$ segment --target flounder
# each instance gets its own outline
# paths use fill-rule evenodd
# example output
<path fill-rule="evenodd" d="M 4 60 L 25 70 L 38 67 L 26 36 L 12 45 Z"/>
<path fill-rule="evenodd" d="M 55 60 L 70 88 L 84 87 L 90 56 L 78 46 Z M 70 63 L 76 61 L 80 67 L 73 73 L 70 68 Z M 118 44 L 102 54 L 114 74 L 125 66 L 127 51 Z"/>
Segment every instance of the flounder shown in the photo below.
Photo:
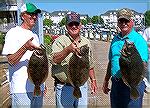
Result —
<path fill-rule="evenodd" d="M 35 85 L 34 92 L 34 96 L 40 96 L 41 94 L 40 86 L 43 82 L 44 83 L 48 76 L 49 67 L 48 64 L 48 59 L 46 53 L 46 47 L 45 49 L 44 45 L 41 44 L 40 46 L 41 48 L 42 49 L 34 50 L 32 56 L 30 58 L 27 70 L 28 74 L 28 77 L 33 84 Z"/>
<path fill-rule="evenodd" d="M 131 99 L 137 99 L 139 96 L 139 91 L 137 90 L 137 86 L 140 84 L 144 77 L 145 73 L 144 64 L 140 55 L 133 42 L 132 42 L 125 40 L 124 46 L 123 47 L 121 51 L 121 55 L 119 60 L 121 75 L 122 73 L 122 78 L 125 84 L 129 87 L 130 87 L 130 95 Z"/>

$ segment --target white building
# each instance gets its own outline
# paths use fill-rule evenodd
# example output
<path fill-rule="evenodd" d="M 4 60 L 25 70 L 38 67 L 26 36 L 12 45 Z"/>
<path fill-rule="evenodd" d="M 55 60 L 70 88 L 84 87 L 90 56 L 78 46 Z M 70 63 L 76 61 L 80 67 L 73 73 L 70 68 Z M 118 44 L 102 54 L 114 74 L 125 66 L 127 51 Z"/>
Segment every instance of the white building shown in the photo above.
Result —
<path fill-rule="evenodd" d="M 60 21 L 61 23 L 61 20 L 65 17 L 68 12 L 71 12 L 68 10 L 64 11 L 60 10 L 61 11 L 55 11 L 51 13 L 44 11 L 43 12 L 44 19 L 47 18 L 47 19 L 51 19 L 53 21 L 54 25 L 57 25 Z M 84 14 L 80 14 L 80 19 L 85 19 L 89 16 L 87 14 L 83 15 Z"/>
<path fill-rule="evenodd" d="M 112 28 L 116 27 L 115 28 L 117 27 L 117 9 L 115 10 L 110 10 L 106 12 L 105 13 L 100 15 L 102 19 L 103 19 L 105 24 Z M 141 13 L 135 12 L 137 11 L 132 10 L 134 13 L 134 19 L 135 25 L 134 26 L 137 30 L 144 29 L 145 28 L 144 23 L 144 15 Z"/>

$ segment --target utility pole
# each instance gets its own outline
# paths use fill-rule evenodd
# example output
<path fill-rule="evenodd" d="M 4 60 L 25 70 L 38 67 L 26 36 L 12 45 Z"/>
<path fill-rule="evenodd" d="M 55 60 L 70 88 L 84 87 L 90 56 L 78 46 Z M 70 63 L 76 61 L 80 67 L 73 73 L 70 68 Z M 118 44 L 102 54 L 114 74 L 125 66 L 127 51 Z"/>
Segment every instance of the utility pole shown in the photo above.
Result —
<path fill-rule="evenodd" d="M 22 21 L 21 22 L 20 15 L 20 9 L 23 4 L 24 4 L 24 0 L 17 0 L 17 21 L 18 25 L 20 25 Z"/>

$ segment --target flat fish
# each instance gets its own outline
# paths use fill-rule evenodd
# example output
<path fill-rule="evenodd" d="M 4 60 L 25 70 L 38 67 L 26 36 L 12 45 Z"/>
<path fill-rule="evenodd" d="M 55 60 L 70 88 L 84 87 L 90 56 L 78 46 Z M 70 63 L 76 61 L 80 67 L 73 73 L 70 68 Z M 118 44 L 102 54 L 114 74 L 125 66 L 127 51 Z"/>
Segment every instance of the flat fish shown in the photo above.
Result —
<path fill-rule="evenodd" d="M 85 84 L 86 80 L 87 81 L 89 77 L 89 67 L 90 69 L 89 60 L 89 48 L 87 44 L 85 45 L 80 47 L 80 56 L 82 57 L 80 57 L 75 54 L 74 53 L 70 59 L 69 63 L 67 76 L 70 83 L 74 88 L 74 90 L 73 94 L 77 99 L 81 97 L 82 95 L 79 87 Z"/>
<path fill-rule="evenodd" d="M 145 75 L 145 73 L 144 64 L 140 55 L 133 42 L 131 42 L 127 40 L 126 39 L 123 47 L 121 51 L 121 55 L 119 60 L 121 75 L 122 73 L 122 79 L 125 84 L 130 88 L 130 98 L 135 100 L 136 99 L 139 97 L 139 91 L 137 90 L 137 86 L 140 84 L 143 79 Z"/>
<path fill-rule="evenodd" d="M 28 74 L 28 77 L 31 82 L 35 85 L 33 95 L 36 96 L 41 96 L 41 91 L 40 86 L 43 82 L 44 83 L 48 76 L 49 67 L 48 64 L 48 59 L 46 54 L 46 50 L 45 46 L 41 44 L 40 46 L 41 48 L 42 49 L 34 50 L 32 56 L 30 58 L 27 70 Z"/>

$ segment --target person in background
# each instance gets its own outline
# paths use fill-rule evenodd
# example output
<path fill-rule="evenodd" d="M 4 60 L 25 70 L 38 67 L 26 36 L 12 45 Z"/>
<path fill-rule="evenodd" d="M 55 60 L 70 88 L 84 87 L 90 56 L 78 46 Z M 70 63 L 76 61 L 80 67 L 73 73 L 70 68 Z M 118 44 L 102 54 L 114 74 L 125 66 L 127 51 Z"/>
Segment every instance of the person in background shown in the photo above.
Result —
<path fill-rule="evenodd" d="M 146 87 L 146 91 L 145 89 L 146 93 L 150 93 L 150 27 L 149 27 L 145 29 L 142 35 L 143 35 L 143 37 L 147 42 L 148 47 L 149 51 L 148 49 L 149 54 L 148 67 L 147 74 L 145 75 L 147 75 L 144 79 L 144 80 Z"/>
<path fill-rule="evenodd" d="M 28 78 L 27 68 L 29 60 L 33 52 L 33 50 L 38 49 L 40 49 L 39 45 L 40 45 L 39 41 L 38 36 L 31 31 L 35 24 L 38 17 L 38 14 L 41 13 L 41 10 L 37 8 L 34 4 L 30 3 L 27 3 L 23 5 L 20 10 L 21 12 L 20 16 L 22 21 L 22 24 L 13 28 L 10 29 L 7 33 L 5 39 L 5 43 L 3 49 L 2 54 L 7 56 L 9 65 L 8 64 L 9 74 L 10 89 L 12 104 L 12 108 L 42 108 L 43 102 L 43 92 L 42 93 L 42 96 L 36 97 L 33 96 L 34 86 L 34 85 Z M 44 91 L 44 89 L 45 87 L 43 83 L 41 86 L 41 91 L 43 91 Z"/>
<path fill-rule="evenodd" d="M 78 46 L 82 46 L 86 44 L 90 47 L 90 54 L 89 56 L 90 62 L 89 77 L 90 75 L 92 94 L 96 93 L 97 87 L 95 76 L 93 63 L 92 58 L 92 51 L 90 42 L 87 38 L 80 36 L 81 23 L 80 22 L 80 15 L 77 13 L 73 12 L 69 12 L 66 16 L 66 22 L 67 34 L 65 35 L 60 36 L 57 38 L 56 39 L 52 45 L 52 52 L 51 56 L 53 65 L 52 66 L 52 70 L 55 70 L 51 73 L 55 73 L 52 76 L 54 77 L 55 83 L 55 89 L 56 95 L 55 93 L 56 99 L 56 107 L 59 108 L 76 108 L 78 107 L 83 108 L 87 108 L 88 102 L 88 89 L 87 82 L 82 86 L 80 88 L 82 96 L 82 97 L 78 99 L 73 96 L 73 91 L 74 89 L 72 85 L 68 83 L 66 83 L 66 77 L 67 77 L 65 73 L 67 72 L 67 70 L 65 66 L 68 65 L 70 57 L 71 57 L 73 53 L 78 53 Z"/>
<path fill-rule="evenodd" d="M 112 83 L 111 88 L 110 96 L 111 108 L 142 108 L 142 104 L 144 93 L 145 88 L 145 84 L 144 81 L 141 82 L 137 88 L 140 93 L 140 97 L 136 100 L 132 100 L 130 97 L 130 88 L 123 82 L 120 70 L 119 61 L 120 55 L 121 55 L 120 51 L 122 48 L 126 39 L 130 41 L 134 42 L 135 45 L 138 51 L 139 52 L 144 64 L 145 67 L 148 60 L 148 48 L 146 42 L 142 36 L 134 30 L 133 26 L 134 24 L 133 18 L 134 14 L 131 10 L 127 8 L 122 8 L 124 9 L 120 9 L 117 14 L 117 18 L 118 22 L 117 22 L 119 29 L 120 27 L 121 32 L 113 38 L 113 39 L 110 46 L 109 57 L 109 61 L 106 74 L 104 80 L 102 89 L 105 94 L 109 94 L 108 93 L 110 90 L 108 86 L 109 84 L 109 79 L 111 78 Z"/>

